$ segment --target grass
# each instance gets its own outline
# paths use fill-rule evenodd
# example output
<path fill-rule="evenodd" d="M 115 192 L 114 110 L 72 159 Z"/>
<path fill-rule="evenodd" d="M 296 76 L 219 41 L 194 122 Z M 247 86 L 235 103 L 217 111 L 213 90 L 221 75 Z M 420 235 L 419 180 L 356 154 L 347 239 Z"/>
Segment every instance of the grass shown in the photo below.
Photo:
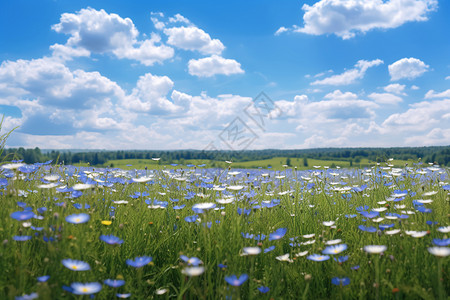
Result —
<path fill-rule="evenodd" d="M 2 209 L 0 213 L 0 230 L 3 240 L 0 253 L 0 299 L 10 299 L 35 292 L 43 299 L 88 299 L 88 296 L 77 296 L 62 287 L 77 282 L 100 282 L 108 278 L 126 280 L 123 286 L 114 289 L 104 284 L 95 299 L 113 299 L 117 293 L 131 293 L 131 299 L 225 299 L 228 295 L 235 299 L 404 299 L 446 299 L 450 285 L 448 257 L 438 258 L 427 252 L 434 239 L 446 240 L 449 234 L 438 231 L 439 227 L 448 226 L 449 188 L 449 169 L 428 169 L 425 165 L 413 165 L 399 173 L 390 169 L 375 169 L 370 172 L 363 172 L 357 169 L 316 169 L 294 172 L 290 168 L 282 173 L 275 170 L 285 162 L 281 157 L 272 160 L 232 164 L 232 168 L 187 168 L 173 167 L 165 169 L 155 161 L 124 161 L 119 163 L 132 164 L 131 171 L 65 166 L 43 166 L 35 170 L 4 168 L 0 176 Z M 93 185 L 80 193 L 43 187 L 42 177 L 50 174 L 59 174 L 58 185 L 71 187 L 81 182 Z M 317 262 L 306 258 L 312 254 L 320 254 L 327 247 L 326 242 L 338 239 L 347 249 L 325 261 Z M 180 255 L 199 258 L 205 270 L 201 275 L 190 277 L 184 274 L 189 265 L 180 259 Z M 90 270 L 77 272 L 64 267 L 60 261 L 67 258 L 84 261 L 90 265 Z M 360 214 L 356 209 L 366 205 L 366 211 L 383 207 L 381 223 Z M 140 268 L 129 266 L 125 261 L 139 256 L 152 256 L 152 262 Z M 18 221 L 11 217 L 11 213 L 30 210 L 43 218 Z M 86 223 L 73 224 L 66 221 L 67 216 L 84 212 L 91 218 Z M 234 275 L 248 274 L 249 279 L 238 286 L 229 285 L 224 278 Z M 258 247 L 263 250 L 275 245 L 274 251 L 248 256 L 242 255 L 244 247 Z M 388 249 L 382 254 L 369 254 L 362 250 L 365 245 L 385 245 Z M 119 245 L 109 245 L 99 239 L 100 235 L 113 234 L 124 241 Z M 216 208 L 199 213 L 192 210 L 194 203 L 216 203 Z M 350 285 L 337 286 L 330 283 L 333 277 L 350 278 Z M 254 168 L 272 163 L 273 169 L 251 169 L 229 174 L 239 167 Z M 286 235 L 271 240 L 269 236 L 281 227 L 287 230 Z M 418 206 L 412 203 L 418 199 L 432 199 L 431 203 Z M 137 177 L 152 177 L 151 181 L 140 183 L 130 180 Z M 376 232 L 366 232 L 359 229 L 360 225 L 376 228 Z M 412 237 L 409 231 L 425 232 L 424 237 Z M 229 197 L 235 197 L 233 202 L 224 205 L 218 202 Z M 15 241 L 13 236 L 31 236 L 27 241 Z M 47 282 L 37 282 L 37 276 L 50 275 Z M 388 213 L 397 213 L 400 219 L 387 219 Z M 400 233 L 388 236 L 386 230 L 399 229 Z M 264 295 L 257 289 L 263 285 L 269 289 Z M 379 224 L 393 225 L 381 232 Z M 133 171 L 146 164 L 149 170 Z M 401 198 L 394 196 L 404 190 L 406 194 Z M 280 261 L 283 254 L 288 254 L 287 261 Z M 240 186 L 236 190 L 219 187 Z M 335 222 L 331 227 L 323 224 L 327 221 Z M 333 260 L 347 255 L 343 262 Z M 432 209 L 424 213 L 420 206 Z M 185 218 L 195 215 L 191 223 Z M 317 161 L 307 160 L 312 167 Z M 350 188 L 361 187 L 361 192 Z M 314 238 L 303 237 L 314 233 Z M 344 215 L 356 215 L 350 219 Z"/>

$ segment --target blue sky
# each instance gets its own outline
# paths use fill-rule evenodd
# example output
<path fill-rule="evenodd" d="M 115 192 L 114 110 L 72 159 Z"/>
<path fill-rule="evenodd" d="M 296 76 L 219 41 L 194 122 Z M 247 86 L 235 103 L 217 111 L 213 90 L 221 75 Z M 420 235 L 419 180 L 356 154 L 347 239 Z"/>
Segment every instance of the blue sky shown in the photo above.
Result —
<path fill-rule="evenodd" d="M 450 24 L 450 2 L 439 0 L 355 0 L 316 0 L 312 1 L 47 1 L 1 1 L 0 7 L 0 113 L 5 116 L 2 131 L 19 126 L 6 144 L 11 147 L 122 149 L 243 149 L 288 148 L 449 145 L 450 139 L 450 40 L 447 35 Z M 267 97 L 255 99 L 263 91 Z"/>

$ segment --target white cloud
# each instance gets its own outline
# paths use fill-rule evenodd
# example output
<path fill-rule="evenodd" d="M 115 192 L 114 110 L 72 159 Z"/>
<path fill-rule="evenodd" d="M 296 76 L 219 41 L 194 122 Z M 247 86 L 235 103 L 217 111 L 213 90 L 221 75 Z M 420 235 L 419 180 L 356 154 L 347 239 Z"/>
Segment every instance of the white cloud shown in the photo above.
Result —
<path fill-rule="evenodd" d="M 221 41 L 217 39 L 211 39 L 210 35 L 198 27 L 192 26 L 186 27 L 182 26 L 180 27 L 176 27 L 168 28 L 164 29 L 164 32 L 168 37 L 167 43 L 173 46 L 186 50 L 195 51 L 199 51 L 200 53 L 208 55 L 213 54 L 221 54 L 225 48 Z"/>
<path fill-rule="evenodd" d="M 445 77 L 445 80 L 450 80 L 450 76 L 446 76 L 448 77 Z"/>
<path fill-rule="evenodd" d="M 276 36 L 288 31 L 290 29 L 286 29 L 288 28 L 282 26 L 282 27 L 279 28 L 275 33 Z"/>
<path fill-rule="evenodd" d="M 382 64 L 383 64 L 383 60 L 378 59 L 370 61 L 364 60 L 360 60 L 355 64 L 355 68 L 348 70 L 341 74 L 335 75 L 319 80 L 312 82 L 311 85 L 346 85 L 354 83 L 359 79 L 363 78 L 368 68 Z"/>
<path fill-rule="evenodd" d="M 424 146 L 448 145 L 448 141 L 450 141 L 450 129 L 446 128 L 434 128 L 430 130 L 430 131 L 423 135 L 418 135 L 406 137 L 405 142 L 406 144 L 415 146 L 419 145 Z"/>
<path fill-rule="evenodd" d="M 430 90 L 426 93 L 425 98 L 425 99 L 440 98 L 450 98 L 450 89 L 447 89 L 447 90 L 440 93 L 436 93 L 434 90 Z"/>
<path fill-rule="evenodd" d="M 419 86 L 413 85 L 411 86 L 411 90 L 418 90 L 421 88 L 417 87 Z"/>
<path fill-rule="evenodd" d="M 354 37 L 358 32 L 365 33 L 371 30 L 396 28 L 408 22 L 428 20 L 428 13 L 437 9 L 438 0 L 391 0 L 387 1 L 379 0 L 356 0 L 352 1 L 344 0 L 322 0 L 317 2 L 312 6 L 304 4 L 302 8 L 305 12 L 303 17 L 304 27 L 299 27 L 294 25 L 292 31 L 315 35 L 334 34 L 344 39 L 349 39 Z"/>
<path fill-rule="evenodd" d="M 372 93 L 368 95 L 369 98 L 373 100 L 377 103 L 382 104 L 397 104 L 403 101 L 402 98 L 396 95 L 389 93 Z"/>
<path fill-rule="evenodd" d="M 409 79 L 413 79 L 419 77 L 429 69 L 429 66 L 422 61 L 418 59 L 410 57 L 412 58 L 404 58 L 399 60 L 388 66 L 389 73 L 391 77 L 391 81 L 396 81 L 404 78 Z"/>
<path fill-rule="evenodd" d="M 162 44 L 158 35 L 153 34 L 150 40 L 137 41 L 139 33 L 131 19 L 127 18 L 123 18 L 118 15 L 113 13 L 109 14 L 103 10 L 97 10 L 90 8 L 80 10 L 77 14 L 69 13 L 61 14 L 60 23 L 53 25 L 52 29 L 59 33 L 69 34 L 70 36 L 65 45 L 54 44 L 51 48 L 56 56 L 64 57 L 79 56 L 88 56 L 88 53 L 112 53 L 119 58 L 124 58 L 137 60 L 146 65 L 152 65 L 157 62 L 160 63 L 174 56 L 174 52 L 172 48 Z"/>
<path fill-rule="evenodd" d="M 212 55 L 212 56 L 196 60 L 192 58 L 188 63 L 189 74 L 201 77 L 211 77 L 217 74 L 229 75 L 234 74 L 240 74 L 245 72 L 241 68 L 241 64 L 235 60 L 231 59 L 226 59 L 220 56 Z"/>
<path fill-rule="evenodd" d="M 406 95 L 406 93 L 404 93 L 405 85 L 397 84 L 399 83 L 393 83 L 395 84 L 390 84 L 387 86 L 386 86 L 382 89 L 385 89 L 383 90 L 389 93 L 393 93 L 399 95 Z"/>

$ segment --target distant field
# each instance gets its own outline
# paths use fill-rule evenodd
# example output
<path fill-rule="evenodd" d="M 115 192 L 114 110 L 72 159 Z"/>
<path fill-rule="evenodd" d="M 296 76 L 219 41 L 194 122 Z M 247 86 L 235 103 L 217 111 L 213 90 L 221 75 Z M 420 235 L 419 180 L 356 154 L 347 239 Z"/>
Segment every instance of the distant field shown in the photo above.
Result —
<path fill-rule="evenodd" d="M 103 166 L 110 166 L 127 170 L 134 169 L 144 169 L 146 166 L 148 169 L 169 168 L 180 168 L 180 164 L 184 166 L 191 164 L 197 166 L 204 164 L 206 168 L 217 167 L 223 168 L 229 165 L 223 161 L 199 160 L 190 160 L 174 161 L 173 164 L 178 164 L 178 166 L 172 166 L 172 165 L 162 161 L 154 161 L 150 159 L 124 159 L 122 160 L 110 160 Z M 366 159 L 362 159 L 359 163 L 353 162 L 351 167 L 349 161 L 335 160 L 329 160 L 307 159 L 307 166 L 304 166 L 303 158 L 290 158 L 290 167 L 296 167 L 300 170 L 312 169 L 316 166 L 325 167 L 323 166 L 347 168 L 352 167 L 357 168 L 374 166 L 377 162 L 370 162 Z M 248 169 L 265 168 L 271 168 L 274 170 L 283 170 L 287 162 L 288 157 L 275 157 L 270 159 L 241 162 L 234 162 L 232 165 L 233 168 L 244 168 Z M 404 167 L 406 163 L 411 166 L 415 161 L 394 160 L 388 163 L 396 167 Z M 78 166 L 86 166 L 86 164 L 75 164 Z"/>

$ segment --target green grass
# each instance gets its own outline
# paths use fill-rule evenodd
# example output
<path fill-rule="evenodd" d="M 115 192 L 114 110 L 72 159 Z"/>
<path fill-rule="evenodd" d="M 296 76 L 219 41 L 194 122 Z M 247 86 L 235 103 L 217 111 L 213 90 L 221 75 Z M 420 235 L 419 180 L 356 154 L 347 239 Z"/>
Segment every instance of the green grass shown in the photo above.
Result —
<path fill-rule="evenodd" d="M 443 173 L 427 170 L 427 176 L 416 173 L 417 169 L 407 171 L 420 176 L 380 177 L 377 171 L 367 176 L 356 170 L 339 170 L 340 175 L 327 175 L 326 180 L 307 171 L 297 174 L 288 171 L 285 178 L 275 178 L 272 170 L 253 171 L 235 176 L 226 176 L 227 169 L 197 169 L 189 175 L 187 167 L 166 172 L 154 161 L 116 161 L 133 165 L 132 169 L 146 166 L 150 169 L 158 166 L 155 171 L 147 171 L 147 175 L 153 174 L 153 180 L 146 183 L 132 183 L 128 180 L 136 174 L 84 172 L 84 168 L 76 167 L 77 176 L 72 176 L 74 168 L 53 166 L 15 177 L 9 177 L 1 195 L 0 232 L 3 240 L 0 253 L 0 299 L 13 299 L 17 296 L 38 292 L 40 299 L 88 299 L 88 296 L 76 296 L 62 288 L 74 282 L 101 282 L 108 278 L 125 280 L 125 285 L 118 288 L 104 286 L 94 299 L 115 299 L 115 293 L 132 293 L 131 299 L 225 299 L 228 295 L 235 299 L 375 299 L 413 299 L 438 299 L 440 290 L 444 300 L 450 288 L 449 258 L 437 258 L 427 251 L 435 238 L 444 239 L 447 235 L 437 230 L 438 226 L 448 226 L 449 195 L 438 182 L 449 184 L 449 169 L 440 169 Z M 85 190 L 80 197 L 72 199 L 54 189 L 38 188 L 44 175 L 50 173 L 61 174 L 61 185 L 72 186 L 86 176 L 112 184 Z M 363 205 L 373 208 L 386 207 L 387 211 L 379 213 L 384 217 L 386 213 L 415 212 L 406 219 L 384 220 L 380 223 L 370 220 L 364 221 L 355 208 Z M 325 241 L 339 239 L 348 246 L 347 250 L 322 262 L 315 262 L 296 254 L 305 251 L 320 254 L 326 246 Z M 248 193 L 229 191 L 241 201 L 220 205 L 217 200 L 224 198 L 224 192 L 213 190 L 209 184 L 225 185 L 243 185 Z M 186 277 L 182 272 L 187 266 L 180 258 L 181 254 L 202 259 L 205 272 L 197 277 Z M 22 210 L 24 205 L 37 214 L 38 208 L 47 207 L 42 220 L 17 221 L 9 215 Z M 192 205 L 203 202 L 211 202 L 225 208 L 198 214 L 199 220 L 189 223 L 184 218 L 194 215 Z M 271 163 L 274 171 L 284 163 L 286 158 L 275 158 L 268 161 L 233 163 L 231 168 L 266 166 Z M 379 227 L 378 224 L 391 224 L 402 233 L 392 235 L 360 231 L 359 225 Z M 66 268 L 60 262 L 67 258 L 88 262 L 91 270 L 75 272 Z M 137 269 L 126 264 L 126 260 L 145 255 L 153 257 L 151 264 Z M 249 279 L 238 287 L 231 286 L 224 280 L 227 275 L 248 273 Z M 91 220 L 82 224 L 72 224 L 66 221 L 66 216 L 82 212 L 89 214 Z M 347 187 L 369 185 L 363 192 L 348 191 L 342 193 L 333 189 L 342 185 L 330 185 L 329 182 L 345 182 Z M 397 189 L 409 191 L 404 201 L 381 204 Z M 433 199 L 426 207 L 432 209 L 431 213 L 418 212 L 412 205 L 414 199 Z M 243 248 L 251 246 L 263 249 L 275 246 L 273 251 L 252 256 L 242 256 Z M 384 255 L 368 254 L 361 250 L 365 245 L 387 245 Z M 124 240 L 122 245 L 109 245 L 99 240 L 101 234 L 112 234 Z M 238 214 L 238 208 L 250 208 L 276 199 L 275 206 L 250 210 L 249 215 Z M 287 235 L 277 240 L 269 240 L 269 234 L 279 228 L 287 228 Z M 341 287 L 330 284 L 333 277 L 349 277 L 350 285 Z M 148 208 L 147 200 L 167 202 L 167 208 Z M 318 163 L 346 166 L 341 162 L 307 160 L 310 168 Z M 405 233 L 412 230 L 430 232 L 423 237 L 415 238 Z M 256 236 L 264 233 L 266 238 L 260 241 L 244 238 L 242 232 Z M 15 235 L 30 235 L 31 239 L 23 242 L 13 241 Z M 301 236 L 315 233 L 313 244 L 299 244 L 310 240 Z M 347 255 L 348 261 L 339 264 L 332 258 Z M 36 277 L 50 274 L 48 282 L 38 283 Z M 275 258 L 288 253 L 292 263 Z M 266 295 L 258 291 L 261 285 L 271 289 Z M 335 228 L 324 226 L 323 221 L 335 221 Z M 73 204 L 88 204 L 89 208 L 76 209 Z M 442 269 L 442 278 L 438 278 L 438 259 Z M 131 199 L 136 192 L 149 194 Z M 345 214 L 357 214 L 355 218 L 346 219 Z M 168 290 L 162 296 L 156 293 L 161 289 Z M 54 238 L 53 242 L 45 242 L 43 237 Z M 188 163 L 199 164 L 205 161 L 184 161 Z M 128 204 L 113 203 L 120 200 L 127 200 Z M 427 220 L 439 223 L 430 227 Z M 185 205 L 184 209 L 173 209 L 178 205 Z M 33 230 L 28 223 L 43 230 Z M 111 225 L 104 225 L 101 221 L 111 221 Z M 266 171 L 271 177 L 261 177 Z M 437 191 L 432 196 L 423 193 Z M 397 203 L 406 207 L 397 209 Z M 218 264 L 227 265 L 223 270 Z"/>

